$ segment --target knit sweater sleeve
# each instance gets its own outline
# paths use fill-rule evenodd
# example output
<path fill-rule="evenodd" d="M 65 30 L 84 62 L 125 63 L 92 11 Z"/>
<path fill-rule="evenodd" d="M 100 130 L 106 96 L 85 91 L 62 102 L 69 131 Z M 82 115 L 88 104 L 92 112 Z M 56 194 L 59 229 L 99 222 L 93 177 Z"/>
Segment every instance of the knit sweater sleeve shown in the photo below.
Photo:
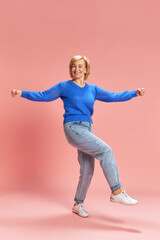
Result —
<path fill-rule="evenodd" d="M 97 86 L 96 85 L 95 92 L 95 100 L 98 100 L 106 102 L 116 102 L 127 101 L 137 96 L 136 90 L 132 91 L 125 91 L 116 93 L 105 90 Z"/>
<path fill-rule="evenodd" d="M 57 99 L 61 96 L 62 90 L 61 82 L 57 84 L 49 89 L 42 92 L 28 91 L 22 91 L 22 93 L 21 97 L 25 98 L 32 101 L 49 102 Z"/>

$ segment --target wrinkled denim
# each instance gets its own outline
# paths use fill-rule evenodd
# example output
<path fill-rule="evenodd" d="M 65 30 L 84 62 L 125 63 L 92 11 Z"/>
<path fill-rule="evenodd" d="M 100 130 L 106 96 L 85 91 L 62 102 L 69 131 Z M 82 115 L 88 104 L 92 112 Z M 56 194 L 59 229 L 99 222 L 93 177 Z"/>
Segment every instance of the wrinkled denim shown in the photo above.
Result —
<path fill-rule="evenodd" d="M 92 127 L 92 123 L 83 121 L 77 121 L 75 122 L 68 122 L 64 124 L 64 129 L 65 135 L 68 141 L 73 147 L 77 148 L 78 154 L 78 159 L 80 166 L 80 175 L 75 197 L 74 201 L 81 203 L 83 203 L 85 198 L 93 176 L 95 163 L 95 158 L 99 160 L 101 166 L 105 177 L 112 191 L 116 190 L 122 186 L 119 182 L 119 175 L 117 166 L 112 150 L 109 145 L 93 134 Z"/>

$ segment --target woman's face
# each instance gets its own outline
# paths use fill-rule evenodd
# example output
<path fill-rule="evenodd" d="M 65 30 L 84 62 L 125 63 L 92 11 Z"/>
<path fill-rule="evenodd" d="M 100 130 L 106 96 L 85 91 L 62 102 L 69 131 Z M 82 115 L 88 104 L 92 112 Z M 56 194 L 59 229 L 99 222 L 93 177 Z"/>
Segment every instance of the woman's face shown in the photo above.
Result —
<path fill-rule="evenodd" d="M 77 79 L 84 80 L 84 76 L 86 72 L 86 70 L 85 61 L 82 59 L 75 61 L 72 65 L 71 69 L 72 77 L 73 80 L 79 80 Z"/>

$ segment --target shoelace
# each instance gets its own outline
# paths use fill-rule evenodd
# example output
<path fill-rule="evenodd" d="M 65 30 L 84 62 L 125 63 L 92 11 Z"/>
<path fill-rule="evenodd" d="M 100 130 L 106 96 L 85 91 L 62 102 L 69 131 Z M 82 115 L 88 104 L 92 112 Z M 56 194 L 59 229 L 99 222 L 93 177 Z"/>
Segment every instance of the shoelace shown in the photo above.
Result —
<path fill-rule="evenodd" d="M 124 189 L 121 193 L 124 195 L 122 196 L 128 197 L 128 195 Z"/>
<path fill-rule="evenodd" d="M 79 204 L 80 209 L 83 209 L 83 205 L 84 206 L 81 202 L 81 204 Z"/>
<path fill-rule="evenodd" d="M 124 189 L 122 192 L 123 196 L 130 198 L 131 198 L 134 199 L 128 195 Z"/>
<path fill-rule="evenodd" d="M 84 204 L 80 203 L 82 204 L 79 204 L 79 210 L 83 210 L 85 213 L 86 211 L 84 208 Z"/>

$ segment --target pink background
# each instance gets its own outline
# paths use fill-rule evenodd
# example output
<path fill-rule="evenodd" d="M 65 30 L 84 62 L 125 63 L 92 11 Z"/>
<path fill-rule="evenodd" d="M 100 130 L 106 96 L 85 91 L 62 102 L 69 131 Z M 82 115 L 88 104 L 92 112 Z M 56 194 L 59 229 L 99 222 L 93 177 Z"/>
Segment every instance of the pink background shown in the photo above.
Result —
<path fill-rule="evenodd" d="M 70 147 L 65 138 L 62 125 L 63 121 L 63 105 L 61 99 L 48 103 L 33 102 L 20 98 L 12 98 L 10 92 L 13 88 L 22 90 L 41 91 L 49 88 L 61 81 L 70 80 L 68 65 L 71 57 L 77 54 L 86 55 L 91 61 L 91 74 L 88 79 L 88 83 L 96 84 L 101 87 L 110 91 L 134 90 L 138 87 L 143 87 L 147 90 L 144 97 L 135 98 L 128 102 L 122 103 L 108 103 L 96 102 L 95 106 L 94 123 L 94 132 L 111 146 L 114 152 L 119 169 L 121 182 L 128 188 L 137 191 L 157 191 L 157 185 L 160 181 L 159 166 L 160 168 L 159 157 L 160 151 L 158 138 L 160 134 L 159 125 L 160 120 L 159 105 L 159 95 L 160 33 L 159 29 L 160 17 L 160 1 L 108 1 L 104 0 L 96 1 L 60 1 L 42 0 L 38 1 L 16 0 L 6 0 L 0 2 L 0 85 L 1 96 L 0 137 L 0 189 L 24 189 L 33 186 L 47 187 L 63 189 L 75 189 L 78 180 L 79 168 L 76 157 L 76 150 Z M 98 162 L 91 190 L 108 188 Z"/>
<path fill-rule="evenodd" d="M 124 103 L 109 103 L 95 102 L 94 125 L 95 133 L 109 144 L 113 149 L 119 168 L 121 181 L 124 185 L 137 191 L 157 190 L 157 184 L 160 180 L 159 167 L 159 155 L 160 151 L 158 138 L 160 134 L 159 125 L 160 120 L 159 105 L 159 95 L 160 33 L 159 29 L 160 17 L 160 1 L 79 1 L 41 1 L 24 1 L 16 1 L 6 0 L 1 2 L 0 9 L 0 69 L 1 92 L 0 143 L 0 174 L 1 178 L 0 189 L 17 189 L 35 185 L 54 186 L 75 189 L 78 179 L 78 166 L 76 156 L 76 151 L 70 147 L 66 141 L 62 128 L 63 116 L 63 105 L 60 99 L 54 102 L 46 103 L 33 102 L 20 98 L 13 99 L 10 94 L 11 88 L 35 91 L 41 91 L 49 88 L 59 82 L 70 79 L 68 66 L 71 56 L 78 54 L 86 55 L 91 61 L 91 73 L 87 83 L 92 83 L 111 91 L 134 90 L 138 87 L 144 87 L 146 91 L 145 97 L 140 97 Z M 94 184 L 94 189 L 102 187 L 103 190 L 106 184 L 99 165 L 95 171 Z"/>
<path fill-rule="evenodd" d="M 160 179 L 159 169 L 160 165 L 159 158 L 160 154 L 159 139 L 160 133 L 159 88 L 160 70 L 160 0 L 116 0 L 112 1 L 106 0 L 79 1 L 71 0 L 64 1 L 44 0 L 0 0 L 0 111 L 0 230 L 2 239 L 12 239 L 16 235 L 16 240 L 23 239 L 71 239 L 86 239 L 86 236 L 95 239 L 138 239 L 134 236 L 140 236 L 140 240 L 158 236 L 160 227 L 159 218 L 159 201 L 157 197 L 160 193 L 159 187 Z M 95 174 L 87 196 L 88 209 L 91 213 L 91 217 L 87 220 L 81 219 L 71 213 L 72 203 L 79 176 L 79 169 L 76 150 L 67 143 L 63 131 L 63 104 L 60 99 L 49 103 L 32 102 L 22 98 L 12 98 L 10 93 L 13 88 L 22 90 L 43 91 L 62 81 L 70 79 L 68 66 L 71 57 L 78 54 L 85 55 L 91 60 L 91 74 L 87 81 L 110 91 L 134 90 L 141 86 L 146 89 L 145 97 L 139 97 L 123 103 L 109 103 L 95 102 L 95 113 L 93 117 L 95 134 L 108 143 L 114 151 L 120 174 L 120 180 L 127 192 L 140 200 L 140 204 L 135 208 L 129 208 L 109 205 L 109 198 L 110 190 L 97 160 Z M 122 237 L 118 237 L 120 232 Z"/>

